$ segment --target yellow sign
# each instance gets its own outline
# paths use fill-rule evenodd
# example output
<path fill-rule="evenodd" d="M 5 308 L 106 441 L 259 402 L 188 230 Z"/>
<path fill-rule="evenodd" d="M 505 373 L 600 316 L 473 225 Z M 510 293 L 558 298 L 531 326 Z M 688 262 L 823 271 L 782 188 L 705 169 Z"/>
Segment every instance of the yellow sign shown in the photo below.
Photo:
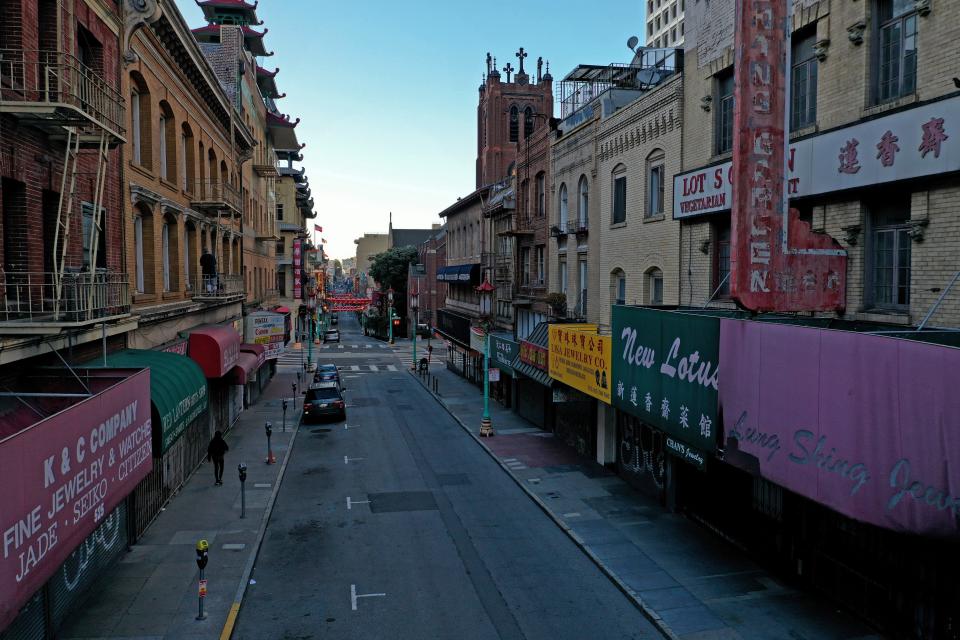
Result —
<path fill-rule="evenodd" d="M 578 324 L 554 324 L 549 327 L 549 373 L 550 377 L 608 404 L 611 404 L 611 369 L 611 337 L 598 335 L 596 325 Z"/>

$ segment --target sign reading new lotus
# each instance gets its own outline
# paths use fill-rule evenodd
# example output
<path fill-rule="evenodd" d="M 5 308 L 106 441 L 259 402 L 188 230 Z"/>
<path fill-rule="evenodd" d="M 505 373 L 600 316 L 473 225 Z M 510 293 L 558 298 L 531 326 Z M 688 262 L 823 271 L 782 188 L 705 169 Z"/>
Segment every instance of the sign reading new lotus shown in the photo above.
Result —
<path fill-rule="evenodd" d="M 882 336 L 772 323 L 722 319 L 720 333 L 720 349 L 725 369 L 720 394 L 726 441 L 725 460 L 850 517 L 873 525 L 914 534 L 955 537 L 960 531 L 960 395 L 956 391 L 955 372 L 960 371 L 960 349 Z"/>
<path fill-rule="evenodd" d="M 687 459 L 700 464 L 704 453 L 713 453 L 716 448 L 718 425 L 718 392 L 719 318 L 636 307 L 614 306 L 612 310 L 613 390 L 612 403 L 614 407 L 638 417 L 645 422 L 662 430 L 677 440 L 670 448 Z"/>
<path fill-rule="evenodd" d="M 37 589 L 44 584 L 71 553 L 135 487 L 152 469 L 150 375 L 148 369 L 133 374 L 103 391 L 59 412 L 0 442 L 0 463 L 5 485 L 0 505 L 0 628 L 5 628 Z"/>
<path fill-rule="evenodd" d="M 609 404 L 611 400 L 611 337 L 597 335 L 596 325 L 572 324 L 555 324 L 549 326 L 549 371 L 550 377 L 584 393 Z"/>
<path fill-rule="evenodd" d="M 501 336 L 496 334 L 491 334 L 491 352 L 490 356 L 492 365 L 513 375 L 514 371 L 512 367 L 512 363 L 516 358 L 519 351 L 519 347 L 518 343 L 508 337 Z"/>

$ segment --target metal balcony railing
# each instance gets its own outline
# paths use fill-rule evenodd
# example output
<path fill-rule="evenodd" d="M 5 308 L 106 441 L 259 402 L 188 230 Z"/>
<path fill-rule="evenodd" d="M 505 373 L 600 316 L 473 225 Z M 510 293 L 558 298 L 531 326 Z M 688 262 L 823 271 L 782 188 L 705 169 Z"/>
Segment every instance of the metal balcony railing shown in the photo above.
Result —
<path fill-rule="evenodd" d="M 216 209 L 231 208 L 237 213 L 242 213 L 242 201 L 240 191 L 229 183 L 219 180 L 196 180 L 193 185 L 191 207 L 198 209 Z"/>
<path fill-rule="evenodd" d="M 195 280 L 192 294 L 195 299 L 219 299 L 240 298 L 246 295 L 243 275 L 220 275 L 214 276 L 198 275 Z"/>
<path fill-rule="evenodd" d="M 131 304 L 128 278 L 126 274 L 100 271 L 92 275 L 88 272 L 65 272 L 59 292 L 53 273 L 45 272 L 0 272 L 0 286 L 2 290 L 2 308 L 0 312 L 0 333 L 16 324 L 49 323 L 84 323 L 129 314 Z"/>
<path fill-rule="evenodd" d="M 588 230 L 588 220 L 585 218 L 581 219 L 573 220 L 567 223 L 567 234 L 585 234 Z"/>
<path fill-rule="evenodd" d="M 124 138 L 125 104 L 122 94 L 111 86 L 96 72 L 83 64 L 74 56 L 66 52 L 16 49 L 0 49 L 0 111 L 35 116 L 48 122 L 67 125 L 93 124 L 108 131 L 117 138 Z"/>

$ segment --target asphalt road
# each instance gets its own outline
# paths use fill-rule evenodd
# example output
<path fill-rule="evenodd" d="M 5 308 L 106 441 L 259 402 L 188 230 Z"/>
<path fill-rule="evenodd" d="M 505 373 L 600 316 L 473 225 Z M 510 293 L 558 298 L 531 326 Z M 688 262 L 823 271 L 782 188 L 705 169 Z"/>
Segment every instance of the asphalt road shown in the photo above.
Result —
<path fill-rule="evenodd" d="M 491 639 L 528 640 L 660 638 L 659 634 L 633 605 L 505 473 L 420 386 L 393 352 L 364 337 L 350 314 L 343 314 L 340 324 L 344 349 L 321 349 L 319 362 L 331 361 L 344 368 L 348 409 L 346 422 L 301 426 L 246 596 L 233 637 L 243 639 Z"/>

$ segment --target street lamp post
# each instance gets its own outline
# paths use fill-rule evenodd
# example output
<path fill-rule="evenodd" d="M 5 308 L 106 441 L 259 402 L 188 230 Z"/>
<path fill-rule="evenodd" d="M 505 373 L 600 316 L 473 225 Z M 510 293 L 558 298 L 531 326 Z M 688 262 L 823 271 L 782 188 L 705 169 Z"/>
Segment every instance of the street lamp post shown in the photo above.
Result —
<path fill-rule="evenodd" d="M 480 430 L 480 436 L 490 436 L 494 435 L 489 408 L 489 398 L 490 394 L 489 385 L 490 330 L 491 328 L 493 287 L 487 279 L 475 289 L 480 295 L 479 308 L 485 332 L 483 380 L 484 398 L 484 407 Z"/>
<path fill-rule="evenodd" d="M 394 345 L 393 328 L 393 315 L 394 291 L 391 287 L 388 291 L 388 328 L 389 344 Z"/>
<path fill-rule="evenodd" d="M 415 321 L 413 329 L 413 335 L 412 339 L 413 343 L 413 370 L 417 371 L 417 355 L 416 351 L 417 343 L 417 334 L 419 315 L 418 316 L 419 308 L 419 296 L 418 292 L 413 292 L 410 297 L 410 308 L 414 313 L 415 317 Z"/>

